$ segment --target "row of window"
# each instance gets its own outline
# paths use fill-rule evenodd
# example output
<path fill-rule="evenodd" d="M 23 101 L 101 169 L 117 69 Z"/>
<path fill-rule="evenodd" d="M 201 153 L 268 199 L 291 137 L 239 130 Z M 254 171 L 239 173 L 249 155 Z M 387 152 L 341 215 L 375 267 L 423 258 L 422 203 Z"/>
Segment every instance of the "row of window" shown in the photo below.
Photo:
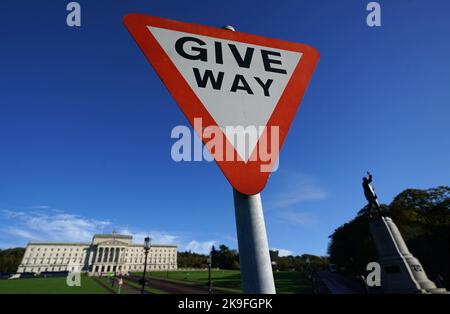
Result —
<path fill-rule="evenodd" d="M 160 252 L 167 253 L 174 252 L 177 250 L 174 248 L 170 249 L 156 248 L 151 247 L 150 250 L 150 252 Z M 132 249 L 128 248 L 127 250 L 130 252 L 144 252 L 144 249 L 142 248 L 136 249 Z"/>
<path fill-rule="evenodd" d="M 70 259 L 46 259 L 46 264 L 62 264 L 69 263 L 70 261 Z M 45 259 L 39 259 L 41 260 L 35 259 L 26 259 L 22 262 L 26 265 L 29 264 L 38 264 L 38 260 L 39 262 L 39 264 L 44 264 Z M 74 263 L 79 262 L 77 263 L 82 263 L 83 261 L 83 259 L 77 259 L 76 258 L 72 259 L 73 264 Z"/>
<path fill-rule="evenodd" d="M 163 254 L 159 253 L 161 254 L 156 254 L 152 252 L 150 252 L 149 255 L 164 256 L 172 256 L 170 255 L 174 256 L 176 255 L 174 252 L 173 254 L 167 253 Z M 143 256 L 146 254 L 142 253 L 138 254 L 126 253 L 126 256 Z"/>
<path fill-rule="evenodd" d="M 72 258 L 81 260 L 87 258 L 83 255 L 74 254 L 73 256 L 69 253 L 67 257 L 64 253 L 60 257 L 58 253 L 53 255 L 51 254 L 47 257 L 45 253 L 43 254 L 28 255 L 24 256 L 24 263 L 28 263 L 30 260 L 35 259 L 35 260 L 40 258 L 41 260 L 46 258 L 49 259 L 67 258 L 70 259 Z M 134 260 L 135 264 L 139 259 L 140 263 L 144 261 L 144 257 L 140 255 L 140 258 L 133 258 L 133 256 L 130 257 L 132 258 L 125 258 L 125 262 L 129 262 L 128 261 L 132 262 Z M 163 262 L 167 259 L 171 259 L 169 258 L 175 259 L 177 255 L 173 254 L 175 255 L 162 255 L 164 256 L 159 255 L 159 260 L 163 260 Z M 103 261 L 106 262 L 109 260 L 111 263 L 112 259 L 112 256 L 108 256 L 110 257 L 108 258 L 105 256 Z M 158 256 L 154 256 L 150 255 L 148 260 L 153 260 L 154 262 Z M 101 256 L 98 256 L 97 261 L 98 262 L 102 261 L 100 259 Z M 117 261 L 119 256 L 115 256 L 115 261 Z"/>
<path fill-rule="evenodd" d="M 60 267 L 26 267 L 22 270 L 25 272 L 32 272 L 37 273 L 41 272 L 64 271 L 72 271 L 76 270 L 76 267 L 58 266 Z M 176 269 L 176 265 L 148 265 L 148 270 L 172 270 Z M 95 273 L 102 272 L 107 272 L 116 271 L 116 266 L 96 266 L 94 270 Z M 123 266 L 123 270 L 143 270 L 142 264 L 137 266 Z M 120 266 L 119 265 L 119 270 L 122 270 Z"/>
<path fill-rule="evenodd" d="M 166 261 L 166 259 L 162 258 L 164 259 L 149 259 L 148 262 L 151 263 L 165 263 Z M 144 263 L 144 260 L 142 259 L 134 259 L 134 263 L 138 263 L 140 264 Z M 133 263 L 133 260 L 129 259 L 125 259 L 125 263 Z M 172 259 L 167 259 L 167 263 L 168 262 L 172 263 L 176 261 L 173 259 Z"/>
<path fill-rule="evenodd" d="M 175 266 L 173 265 L 148 265 L 148 266 L 150 270 L 155 269 L 175 269 Z M 132 265 L 127 268 L 125 265 L 124 270 L 139 270 L 143 269 L 143 266 L 141 265 Z"/>
<path fill-rule="evenodd" d="M 43 246 L 42 251 L 61 251 L 79 251 L 83 249 L 79 248 L 56 248 L 48 247 L 44 247 Z M 41 251 L 41 248 L 39 247 L 32 247 L 31 246 L 30 251 Z M 87 250 L 85 247 L 83 250 Z"/>
<path fill-rule="evenodd" d="M 71 259 L 52 259 L 48 258 L 46 259 L 24 259 L 23 264 L 27 265 L 34 264 L 44 264 L 44 262 L 47 264 L 67 264 L 71 262 L 76 263 L 83 263 L 83 259 L 79 259 L 75 258 Z M 166 263 L 166 261 L 169 263 L 175 263 L 175 259 L 167 259 L 164 258 L 160 259 L 149 259 L 148 262 L 151 263 Z M 141 264 L 145 261 L 142 259 L 134 259 L 134 263 L 137 263 Z M 129 259 L 125 259 L 124 263 L 133 263 L 133 260 Z"/>
<path fill-rule="evenodd" d="M 31 258 L 35 257 L 36 258 L 41 257 L 45 257 L 46 255 L 46 253 L 40 253 L 42 254 L 36 253 L 34 254 L 30 253 L 23 256 L 26 258 Z M 85 254 L 76 254 L 76 253 L 72 255 L 70 252 L 67 256 L 70 257 L 78 257 L 85 256 Z M 59 253 L 55 253 L 57 254 L 49 254 L 46 256 L 54 257 L 58 257 L 59 255 Z M 64 253 L 63 253 L 59 256 L 64 257 L 67 255 Z"/>
<path fill-rule="evenodd" d="M 118 267 L 111 265 L 103 265 L 105 266 L 98 265 L 100 266 L 95 266 L 93 272 L 96 273 L 110 272 L 114 272 L 117 270 L 131 271 L 136 270 L 143 270 L 144 266 L 142 265 L 123 266 L 123 269 L 120 265 L 118 269 L 117 268 Z M 149 270 L 175 270 L 177 266 L 173 265 L 149 265 L 147 266 Z"/>
<path fill-rule="evenodd" d="M 63 271 L 74 271 L 75 269 L 75 267 L 70 267 L 63 266 L 59 267 L 28 267 L 24 268 L 24 272 L 32 272 L 36 273 L 41 272 Z"/>

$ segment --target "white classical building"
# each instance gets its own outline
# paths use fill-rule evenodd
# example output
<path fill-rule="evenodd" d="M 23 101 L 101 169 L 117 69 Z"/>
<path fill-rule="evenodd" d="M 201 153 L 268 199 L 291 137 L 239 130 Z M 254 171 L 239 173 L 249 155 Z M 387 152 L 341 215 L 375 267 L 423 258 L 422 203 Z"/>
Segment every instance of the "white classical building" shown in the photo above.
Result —
<path fill-rule="evenodd" d="M 21 263 L 18 268 L 18 273 L 31 272 L 36 273 L 47 272 L 70 271 L 77 271 L 86 272 L 92 275 L 108 272 L 117 272 L 126 273 L 143 271 L 145 257 L 143 244 L 132 244 L 132 236 L 128 235 L 120 235 L 114 232 L 111 234 L 100 234 L 94 235 L 91 243 L 38 242 L 30 242 L 27 246 Z M 152 244 L 147 259 L 147 270 L 158 271 L 177 270 L 177 246 L 173 245 L 168 245 Z"/>

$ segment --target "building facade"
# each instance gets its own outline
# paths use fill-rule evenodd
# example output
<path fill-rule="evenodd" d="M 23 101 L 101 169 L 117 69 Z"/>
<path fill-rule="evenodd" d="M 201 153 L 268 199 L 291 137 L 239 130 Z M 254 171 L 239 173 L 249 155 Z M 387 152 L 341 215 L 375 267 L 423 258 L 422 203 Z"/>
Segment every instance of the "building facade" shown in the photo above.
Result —
<path fill-rule="evenodd" d="M 82 243 L 30 242 L 27 246 L 21 263 L 18 268 L 18 273 L 31 272 L 35 273 L 48 272 L 73 271 L 79 271 L 88 273 L 92 275 L 109 272 L 120 272 L 124 274 L 131 272 L 142 272 L 144 267 L 144 261 L 145 257 L 143 244 L 132 244 L 132 236 L 128 235 L 121 235 L 113 232 L 112 234 L 100 234 L 94 235 L 91 243 Z M 152 244 L 147 257 L 147 270 L 154 271 L 177 270 L 177 246 L 171 245 Z"/>

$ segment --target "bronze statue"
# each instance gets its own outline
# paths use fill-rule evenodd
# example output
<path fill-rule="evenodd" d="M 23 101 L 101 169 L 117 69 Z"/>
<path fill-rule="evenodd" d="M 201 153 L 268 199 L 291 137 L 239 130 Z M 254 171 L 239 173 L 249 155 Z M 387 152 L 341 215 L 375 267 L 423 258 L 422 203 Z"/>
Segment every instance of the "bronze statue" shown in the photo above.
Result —
<path fill-rule="evenodd" d="M 379 216 L 380 217 L 381 217 L 381 213 L 380 206 L 378 202 L 377 196 L 375 193 L 373 188 L 370 183 L 372 182 L 372 176 L 370 172 L 367 172 L 368 176 L 369 177 L 363 177 L 363 181 L 362 186 L 363 186 L 364 194 L 368 202 L 369 210 L 369 216 L 370 218 L 374 218 L 373 211 L 376 210 Z"/>

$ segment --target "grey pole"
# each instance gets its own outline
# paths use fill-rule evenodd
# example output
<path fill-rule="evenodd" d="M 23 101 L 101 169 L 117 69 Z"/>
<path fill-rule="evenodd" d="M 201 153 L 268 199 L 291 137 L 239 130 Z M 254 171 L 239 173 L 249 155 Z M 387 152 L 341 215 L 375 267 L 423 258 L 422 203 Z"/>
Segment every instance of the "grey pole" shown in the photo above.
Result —
<path fill-rule="evenodd" d="M 246 195 L 241 193 L 233 188 L 236 223 L 242 284 L 244 293 L 255 294 L 274 294 L 276 293 L 265 226 L 263 211 L 260 194 L 250 195 Z M 226 25 L 223 29 L 235 31 L 234 26 Z"/>
<path fill-rule="evenodd" d="M 237 232 L 242 283 L 244 293 L 257 294 L 276 294 L 274 282 L 264 219 L 263 211 L 260 194 L 250 195 L 245 195 L 234 189 L 233 190 Z"/>

